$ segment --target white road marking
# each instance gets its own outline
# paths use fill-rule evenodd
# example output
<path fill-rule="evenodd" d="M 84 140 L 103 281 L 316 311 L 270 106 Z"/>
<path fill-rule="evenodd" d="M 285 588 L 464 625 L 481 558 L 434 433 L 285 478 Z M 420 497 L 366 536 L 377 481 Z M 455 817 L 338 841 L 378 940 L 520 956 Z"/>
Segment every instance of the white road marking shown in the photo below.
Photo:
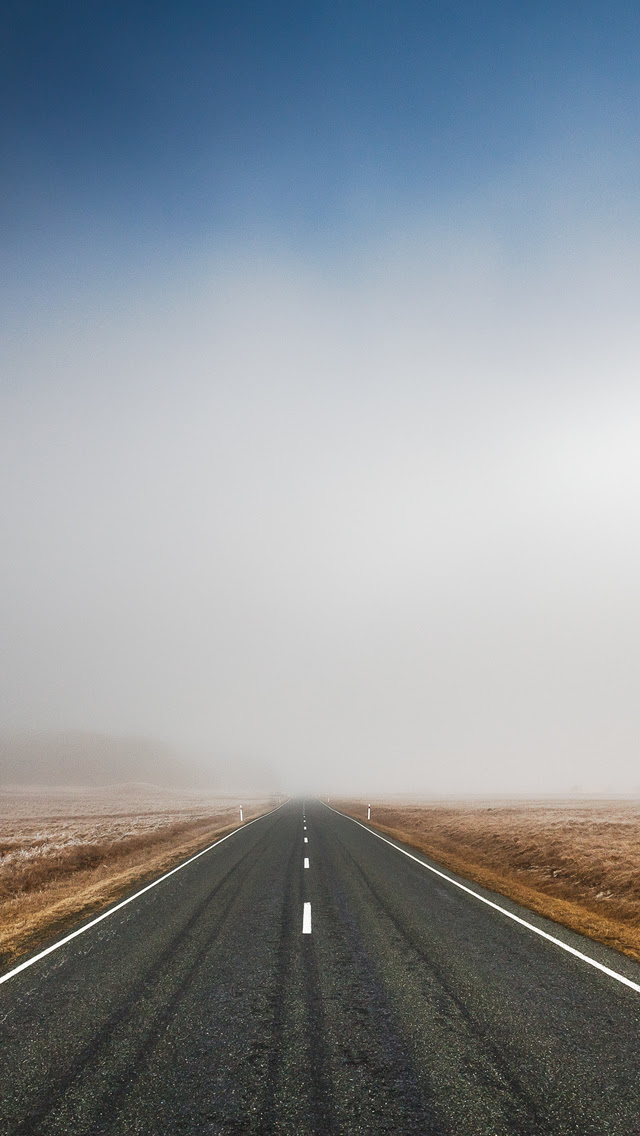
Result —
<path fill-rule="evenodd" d="M 304 838 L 304 842 L 305 844 L 308 843 L 308 837 L 305 836 Z"/>
<path fill-rule="evenodd" d="M 638 993 L 640 993 L 640 984 L 633 981 L 538 927 L 493 901 L 486 898 L 467 886 L 452 878 L 445 873 L 431 866 L 393 842 L 355 819 L 327 805 L 334 812 L 352 821 L 371 835 L 381 840 L 430 872 L 524 927 L 568 953 Z"/>
<path fill-rule="evenodd" d="M 241 828 L 237 828 L 147 885 L 134 894 L 98 916 L 82 927 L 74 931 L 27 960 L 21 963 L 6 974 L 0 977 L 0 985 L 6 982 L 21 972 L 74 939 L 81 935 L 159 884 L 213 849 L 240 831 L 244 831 L 253 824 L 283 807 L 286 801 L 269 812 L 244 824 Z"/>
<path fill-rule="evenodd" d="M 304 858 L 304 869 L 309 869 L 309 858 Z"/>
<path fill-rule="evenodd" d="M 302 934 L 311 934 L 311 903 L 306 901 L 303 905 L 303 917 Z"/>
<path fill-rule="evenodd" d="M 306 831 L 306 825 L 303 826 L 304 831 Z"/>

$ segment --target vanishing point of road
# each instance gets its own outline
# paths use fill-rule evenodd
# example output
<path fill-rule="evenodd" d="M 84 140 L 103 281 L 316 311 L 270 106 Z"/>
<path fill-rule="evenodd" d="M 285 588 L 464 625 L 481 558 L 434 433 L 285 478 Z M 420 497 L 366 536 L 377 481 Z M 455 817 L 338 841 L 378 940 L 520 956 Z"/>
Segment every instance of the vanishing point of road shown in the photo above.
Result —
<path fill-rule="evenodd" d="M 3 1136 L 272 1136 L 403 1136 L 633 1136 L 640 1133 L 640 966 L 471 884 L 474 895 L 456 885 L 453 873 L 435 874 L 427 857 L 410 855 L 318 801 L 292 802 L 242 828 L 80 934 L 12 976 L 0 986 L 0 1131 Z M 589 964 L 589 959 L 616 972 L 623 981 Z M 537 929 L 573 948 L 572 954 Z M 500 911 L 476 896 L 499 902 Z"/>

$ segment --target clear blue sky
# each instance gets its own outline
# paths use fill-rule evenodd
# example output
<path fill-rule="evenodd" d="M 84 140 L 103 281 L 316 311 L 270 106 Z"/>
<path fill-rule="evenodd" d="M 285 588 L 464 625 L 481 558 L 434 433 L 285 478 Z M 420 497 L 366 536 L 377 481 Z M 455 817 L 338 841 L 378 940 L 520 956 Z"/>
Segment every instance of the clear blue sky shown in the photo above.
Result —
<path fill-rule="evenodd" d="M 339 3 L 160 2 L 75 0 L 62 4 L 10 0 L 4 5 L 2 80 L 2 191 L 5 234 L 38 247 L 57 230 L 103 228 L 153 242 L 232 232 L 278 232 L 296 243 L 338 237 L 385 222 L 404 209 L 429 209 L 476 192 L 529 155 L 537 158 L 556 137 L 575 149 L 578 164 L 591 148 L 613 143 L 626 178 L 637 172 L 638 100 L 640 93 L 640 9 L 625 3 L 473 2 L 466 0 L 350 0 Z"/>

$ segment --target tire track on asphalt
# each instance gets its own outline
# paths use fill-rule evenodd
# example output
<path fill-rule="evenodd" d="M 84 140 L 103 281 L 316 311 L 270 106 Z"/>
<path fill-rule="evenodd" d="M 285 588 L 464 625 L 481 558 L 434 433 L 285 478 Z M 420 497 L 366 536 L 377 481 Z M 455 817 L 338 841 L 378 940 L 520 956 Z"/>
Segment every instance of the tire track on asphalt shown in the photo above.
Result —
<path fill-rule="evenodd" d="M 259 845 L 269 834 L 265 834 L 260 841 L 240 858 L 194 910 L 187 922 L 139 978 L 127 995 L 127 1003 L 117 1007 L 88 1045 L 83 1048 L 66 1075 L 57 1081 L 56 1086 L 36 1102 L 29 1114 L 13 1131 L 16 1136 L 33 1136 L 49 1115 L 59 1110 L 57 1106 L 71 1095 L 89 1068 L 103 1066 L 119 1032 L 125 1031 L 130 1023 L 147 1022 L 144 1034 L 132 1049 L 130 1041 L 126 1049 L 127 1068 L 134 1064 L 137 1070 L 152 1049 L 162 1029 L 193 982 L 198 969 L 222 932 L 226 923 L 237 904 L 242 902 L 242 893 L 250 883 L 250 872 L 217 915 L 215 928 L 198 949 L 185 969 L 184 954 L 194 929 L 223 890 L 227 889 L 249 859 L 260 858 Z M 107 1089 L 101 1097 L 96 1098 L 94 1113 L 98 1113 L 109 1107 L 113 1110 L 130 1086 L 125 1079 L 114 1089 Z M 183 979 L 172 990 L 169 999 L 152 1008 L 162 986 L 170 982 L 170 971 L 184 971 Z M 145 1012 L 141 1014 L 141 1007 L 152 984 L 150 1003 L 144 1006 Z"/>

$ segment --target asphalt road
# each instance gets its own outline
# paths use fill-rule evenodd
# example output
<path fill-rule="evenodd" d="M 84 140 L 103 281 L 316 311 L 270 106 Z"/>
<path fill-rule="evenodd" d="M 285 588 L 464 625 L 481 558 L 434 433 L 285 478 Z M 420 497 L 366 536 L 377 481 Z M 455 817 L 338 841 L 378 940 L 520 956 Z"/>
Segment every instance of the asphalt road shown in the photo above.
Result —
<path fill-rule="evenodd" d="M 293 802 L 242 830 L 106 919 L 0 986 L 0 1132 L 14 1136 L 100 1136 L 104 1134 L 288 1134 L 500 1136 L 507 1134 L 625 1136 L 640 1133 L 640 995 L 449 884 L 352 822 L 316 802 L 307 802 L 305 832 L 302 802 Z M 505 902 L 505 906 L 638 982 L 640 967 Z M 310 903 L 311 931 L 303 934 L 303 904 Z"/>

